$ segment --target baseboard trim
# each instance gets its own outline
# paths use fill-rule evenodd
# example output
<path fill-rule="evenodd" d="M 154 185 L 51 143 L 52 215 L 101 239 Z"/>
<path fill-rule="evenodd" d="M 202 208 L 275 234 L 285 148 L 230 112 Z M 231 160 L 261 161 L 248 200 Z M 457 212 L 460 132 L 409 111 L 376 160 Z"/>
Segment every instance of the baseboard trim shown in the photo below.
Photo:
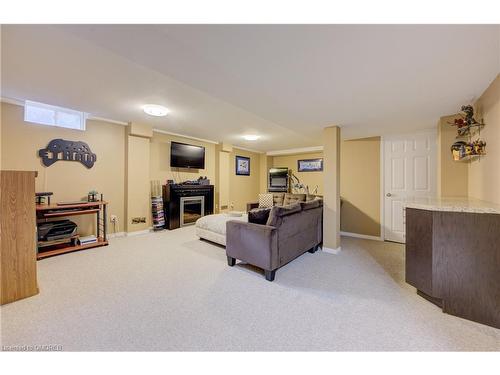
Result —
<path fill-rule="evenodd" d="M 119 232 L 115 233 L 111 233 L 107 234 L 107 238 L 111 239 L 114 238 L 121 237 L 125 237 L 127 235 L 126 232 Z"/>
<path fill-rule="evenodd" d="M 339 247 L 335 249 L 326 247 L 322 247 L 322 251 L 326 253 L 333 254 L 339 254 L 341 252 L 341 248 L 339 245 Z"/>
<path fill-rule="evenodd" d="M 361 234 L 349 232 L 344 232 L 342 231 L 340 232 L 341 236 L 358 238 L 370 240 L 381 241 L 383 241 L 382 237 L 378 236 L 374 236 Z"/>

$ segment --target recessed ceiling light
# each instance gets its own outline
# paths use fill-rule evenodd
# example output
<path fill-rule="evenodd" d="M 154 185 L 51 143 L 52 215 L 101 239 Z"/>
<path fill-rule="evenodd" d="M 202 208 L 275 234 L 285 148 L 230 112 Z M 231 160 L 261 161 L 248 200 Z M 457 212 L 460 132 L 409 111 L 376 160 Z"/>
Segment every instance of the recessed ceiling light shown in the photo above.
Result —
<path fill-rule="evenodd" d="M 248 141 L 254 141 L 259 139 L 261 137 L 258 135 L 244 135 L 243 138 Z"/>
<path fill-rule="evenodd" d="M 151 104 L 147 104 L 142 107 L 144 112 L 149 115 L 160 117 L 165 116 L 169 113 L 169 109 L 163 106 L 159 105 Z"/>

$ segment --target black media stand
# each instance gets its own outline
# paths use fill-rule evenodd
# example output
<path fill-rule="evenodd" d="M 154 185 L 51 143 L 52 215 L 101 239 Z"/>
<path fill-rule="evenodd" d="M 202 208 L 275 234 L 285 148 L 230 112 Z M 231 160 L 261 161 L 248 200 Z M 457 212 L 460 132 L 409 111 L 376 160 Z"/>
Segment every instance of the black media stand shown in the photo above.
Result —
<path fill-rule="evenodd" d="M 166 223 L 165 225 L 167 229 L 175 229 L 187 225 L 194 224 L 197 218 L 206 215 L 213 214 L 214 210 L 214 185 L 171 184 L 169 185 L 163 185 L 162 188 Z"/>

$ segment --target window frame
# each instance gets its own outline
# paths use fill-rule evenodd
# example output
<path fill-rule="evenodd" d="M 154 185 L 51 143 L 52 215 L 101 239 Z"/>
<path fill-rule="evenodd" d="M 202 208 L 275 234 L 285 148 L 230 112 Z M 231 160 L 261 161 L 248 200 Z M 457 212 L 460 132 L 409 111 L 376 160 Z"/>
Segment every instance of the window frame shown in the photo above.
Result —
<path fill-rule="evenodd" d="M 89 114 L 85 112 L 63 107 L 48 104 L 34 101 L 26 100 L 24 104 L 24 121 L 30 123 L 53 127 L 57 127 L 71 130 L 86 131 L 86 122 L 89 116 Z M 54 117 L 54 123 L 50 123 L 44 122 L 34 121 L 28 118 L 29 107 L 42 109 L 49 110 L 53 111 Z M 61 113 L 64 113 L 72 115 L 77 115 L 80 119 L 80 127 L 76 128 L 63 125 L 59 122 L 59 117 Z"/>

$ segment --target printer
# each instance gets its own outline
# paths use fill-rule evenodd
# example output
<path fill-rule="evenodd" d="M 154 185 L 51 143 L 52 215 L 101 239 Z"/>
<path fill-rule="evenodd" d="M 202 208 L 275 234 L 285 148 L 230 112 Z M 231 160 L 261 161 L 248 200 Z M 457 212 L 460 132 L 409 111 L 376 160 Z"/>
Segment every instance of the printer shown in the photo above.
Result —
<path fill-rule="evenodd" d="M 42 223 L 38 225 L 38 241 L 50 241 L 62 239 L 69 238 L 75 235 L 77 231 L 77 226 L 73 221 L 67 220 L 61 220 L 53 221 Z"/>

